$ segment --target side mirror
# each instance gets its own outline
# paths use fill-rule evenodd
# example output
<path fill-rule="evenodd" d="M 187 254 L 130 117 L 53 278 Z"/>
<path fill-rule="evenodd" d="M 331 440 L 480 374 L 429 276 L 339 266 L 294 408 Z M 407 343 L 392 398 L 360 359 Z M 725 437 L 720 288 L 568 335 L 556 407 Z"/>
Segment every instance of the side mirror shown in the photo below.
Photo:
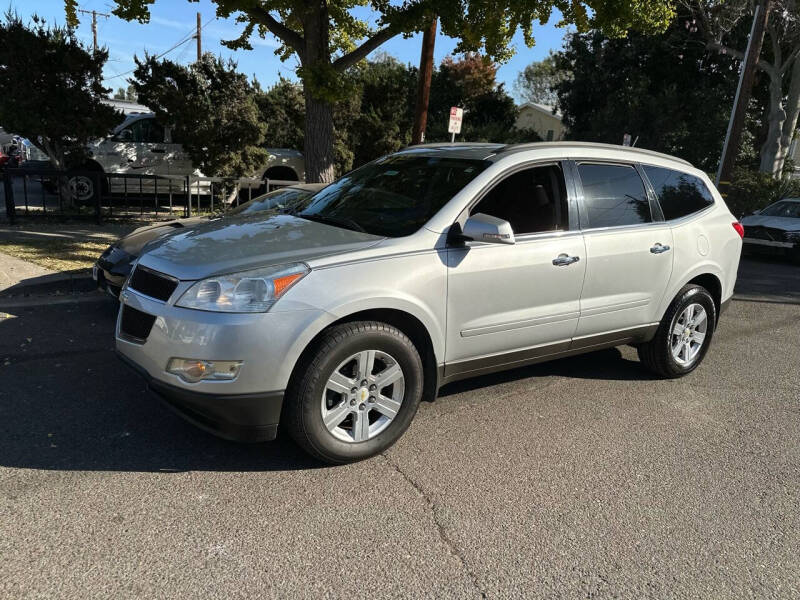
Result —
<path fill-rule="evenodd" d="M 468 218 L 459 237 L 464 240 L 470 240 L 489 243 L 510 244 L 515 244 L 515 235 L 509 222 L 492 216 L 481 213 L 477 213 Z"/>

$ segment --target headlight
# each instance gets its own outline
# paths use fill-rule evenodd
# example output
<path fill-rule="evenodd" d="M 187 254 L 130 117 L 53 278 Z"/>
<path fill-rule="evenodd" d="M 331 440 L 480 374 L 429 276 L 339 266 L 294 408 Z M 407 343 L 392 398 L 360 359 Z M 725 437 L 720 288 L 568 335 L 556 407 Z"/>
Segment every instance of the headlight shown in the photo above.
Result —
<path fill-rule="evenodd" d="M 213 277 L 197 282 L 184 293 L 175 305 L 181 307 L 220 312 L 265 312 L 293 285 L 310 271 L 307 265 L 300 263 L 288 265 L 283 265 Z"/>

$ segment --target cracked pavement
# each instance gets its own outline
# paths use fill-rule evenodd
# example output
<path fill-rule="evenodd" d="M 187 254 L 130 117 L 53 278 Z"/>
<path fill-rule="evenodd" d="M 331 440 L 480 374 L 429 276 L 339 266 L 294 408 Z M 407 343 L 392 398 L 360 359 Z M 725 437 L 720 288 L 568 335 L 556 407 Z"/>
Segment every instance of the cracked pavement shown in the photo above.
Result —
<path fill-rule="evenodd" d="M 799 597 L 800 581 L 800 305 L 790 301 L 800 290 L 800 267 L 745 260 L 742 272 L 758 275 L 757 285 L 743 279 L 748 301 L 735 300 L 723 318 L 706 361 L 695 373 L 681 380 L 655 381 L 640 367 L 633 348 L 623 347 L 457 383 L 446 387 L 434 403 L 424 403 L 406 435 L 382 456 L 354 465 L 331 468 L 314 463 L 286 440 L 251 446 L 221 441 L 184 423 L 146 394 L 142 382 L 119 363 L 112 351 L 115 304 L 105 299 L 0 310 L 0 598 L 214 598 L 275 597 L 440 598 L 590 597 L 594 598 Z"/>

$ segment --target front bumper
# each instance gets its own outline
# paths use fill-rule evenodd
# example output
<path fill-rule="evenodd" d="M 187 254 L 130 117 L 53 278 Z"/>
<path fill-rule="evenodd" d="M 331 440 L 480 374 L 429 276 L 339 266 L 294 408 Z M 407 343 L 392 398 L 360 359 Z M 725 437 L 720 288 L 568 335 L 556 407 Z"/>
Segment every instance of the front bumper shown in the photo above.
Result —
<path fill-rule="evenodd" d="M 149 389 L 171 410 L 194 425 L 213 434 L 226 439 L 242 442 L 260 442 L 276 439 L 284 395 L 283 391 L 258 394 L 209 394 L 180 388 L 154 379 L 144 370 L 118 352 L 119 357 L 146 381 Z"/>

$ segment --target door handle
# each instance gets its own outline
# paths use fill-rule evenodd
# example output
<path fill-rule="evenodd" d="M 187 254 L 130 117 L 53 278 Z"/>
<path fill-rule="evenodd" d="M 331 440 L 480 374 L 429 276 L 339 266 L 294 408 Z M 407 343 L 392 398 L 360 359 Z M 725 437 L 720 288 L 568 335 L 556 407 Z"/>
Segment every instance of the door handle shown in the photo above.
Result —
<path fill-rule="evenodd" d="M 654 254 L 658 254 L 666 252 L 670 250 L 670 246 L 668 245 L 664 245 L 660 243 L 656 243 L 653 247 L 650 248 L 650 252 Z"/>
<path fill-rule="evenodd" d="M 567 254 L 563 253 L 551 261 L 554 266 L 565 266 L 570 265 L 579 261 L 581 257 L 575 256 L 571 256 Z"/>

